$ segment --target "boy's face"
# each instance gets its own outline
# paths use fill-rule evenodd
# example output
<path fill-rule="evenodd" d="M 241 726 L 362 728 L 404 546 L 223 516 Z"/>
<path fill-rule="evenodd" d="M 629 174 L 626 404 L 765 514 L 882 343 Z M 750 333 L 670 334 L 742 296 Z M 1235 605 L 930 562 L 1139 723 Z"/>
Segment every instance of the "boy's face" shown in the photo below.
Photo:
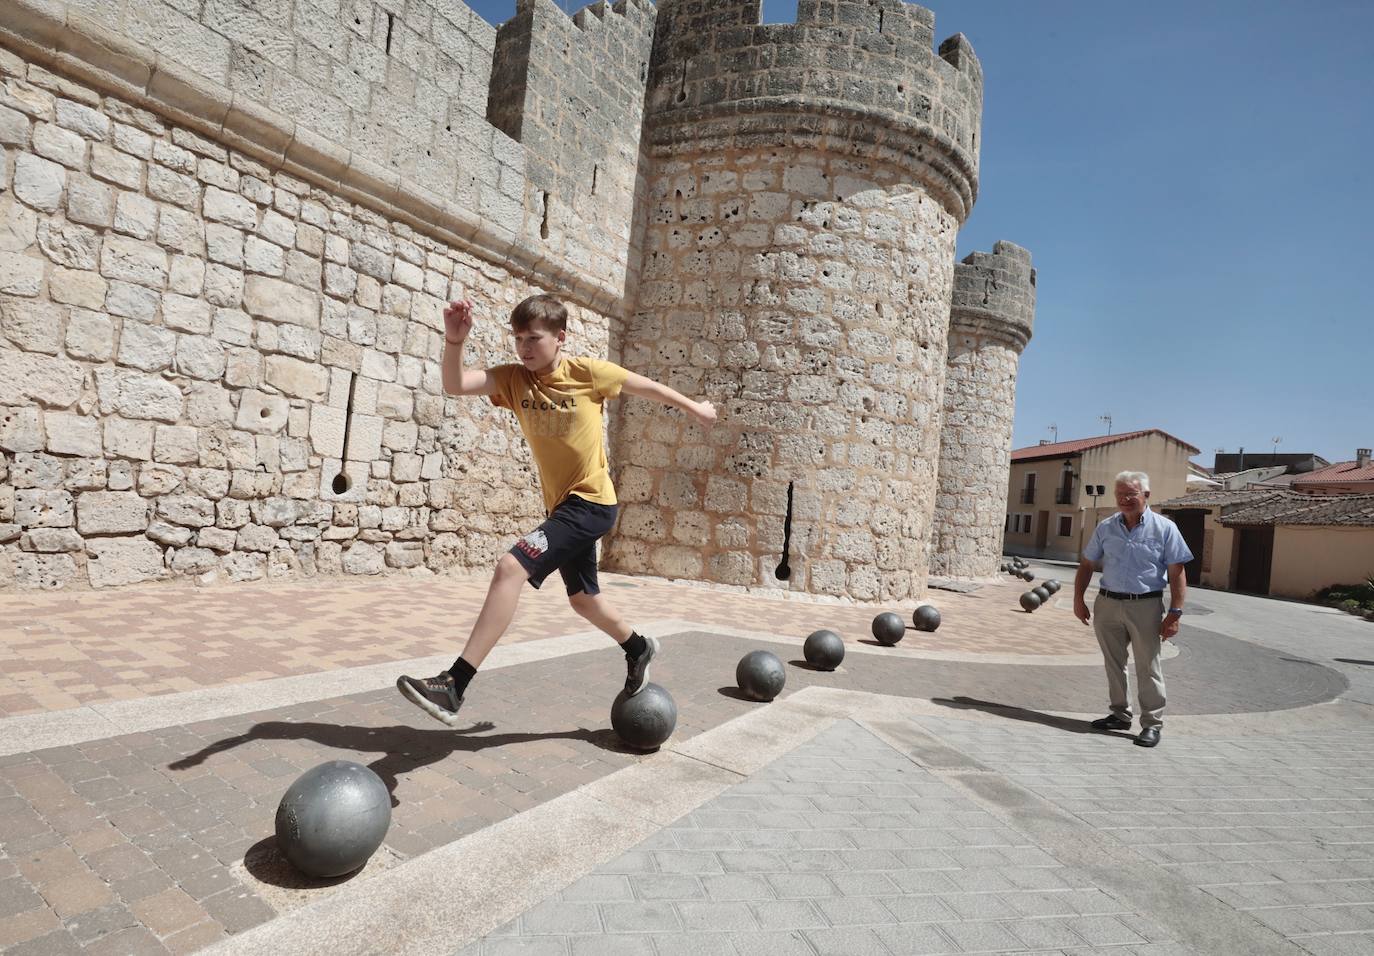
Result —
<path fill-rule="evenodd" d="M 555 332 L 544 328 L 535 323 L 522 330 L 513 332 L 515 342 L 516 354 L 525 368 L 536 374 L 546 374 L 553 371 L 559 359 L 560 350 L 565 340 L 566 333 L 562 331 Z"/>

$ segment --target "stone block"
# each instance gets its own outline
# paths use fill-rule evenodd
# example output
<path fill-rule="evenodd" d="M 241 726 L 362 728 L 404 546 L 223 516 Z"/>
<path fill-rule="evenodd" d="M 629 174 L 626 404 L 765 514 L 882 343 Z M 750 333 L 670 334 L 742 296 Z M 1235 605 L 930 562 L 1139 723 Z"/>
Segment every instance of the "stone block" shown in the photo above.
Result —
<path fill-rule="evenodd" d="M 290 283 L 266 276 L 250 275 L 245 279 L 243 295 L 243 307 L 251 315 L 277 322 L 298 325 L 313 329 L 319 329 L 320 313 L 320 295 Z"/>
<path fill-rule="evenodd" d="M 103 228 L 109 228 L 113 222 L 115 199 L 114 191 L 109 186 L 90 177 L 82 175 L 69 176 L 67 194 L 67 216 L 70 221 Z"/>
<path fill-rule="evenodd" d="M 93 492 L 85 492 L 77 498 L 77 527 L 83 535 L 96 534 L 142 533 L 147 528 L 149 521 L 150 502 L 136 493 L 130 492 Z"/>
<path fill-rule="evenodd" d="M 0 203 L 0 251 L 18 253 L 26 250 L 36 242 L 38 215 L 32 210 L 7 196 Z"/>
<path fill-rule="evenodd" d="M 122 324 L 116 358 L 118 364 L 132 367 L 147 372 L 159 371 L 170 367 L 176 346 L 176 335 L 165 328 L 137 321 L 127 321 Z"/>
<path fill-rule="evenodd" d="M 85 542 L 80 534 L 69 528 L 37 528 L 23 534 L 20 540 L 20 550 L 43 553 L 68 553 L 82 551 Z"/>
<path fill-rule="evenodd" d="M 176 371 L 188 377 L 205 381 L 217 382 L 223 378 L 226 367 L 226 356 L 224 348 L 217 342 L 208 337 L 196 335 L 179 335 L 177 339 L 175 366 Z"/>
<path fill-rule="evenodd" d="M 37 238 L 40 249 L 48 259 L 58 265 L 81 270 L 95 270 L 97 263 L 98 237 L 96 232 L 83 226 L 57 220 L 46 220 L 38 225 Z"/>
<path fill-rule="evenodd" d="M 84 369 L 80 364 L 61 357 L 54 357 L 6 349 L 0 352 L 0 405 L 21 406 L 35 402 L 48 407 L 64 408 L 73 405 L 80 397 L 84 376 Z"/>
<path fill-rule="evenodd" d="M 149 461 L 152 458 L 154 427 L 151 423 L 143 421 L 131 421 L 111 416 L 103 421 L 105 453 L 110 456 L 142 461 Z"/>
<path fill-rule="evenodd" d="M 153 498 L 174 493 L 182 486 L 184 478 L 184 470 L 172 464 L 150 463 L 138 468 L 137 481 L 137 492 L 145 498 Z"/>
<path fill-rule="evenodd" d="M 168 272 L 168 256 L 164 250 L 153 244 L 119 235 L 111 235 L 106 237 L 101 250 L 100 272 L 105 278 L 124 281 L 158 290 L 165 286 Z"/>
<path fill-rule="evenodd" d="M 380 458 L 385 420 L 378 416 L 355 413 L 349 421 L 346 446 L 347 457 L 350 461 L 371 462 Z"/>
<path fill-rule="evenodd" d="M 44 262 L 37 257 L 16 253 L 0 252 L 0 294 L 31 298 L 38 296 L 42 288 L 44 269 Z"/>
<path fill-rule="evenodd" d="M 80 575 L 77 564 L 69 554 L 48 554 L 26 553 L 14 556 L 14 583 L 18 588 L 32 590 L 55 590 L 77 583 Z"/>
<path fill-rule="evenodd" d="M 14 522 L 25 528 L 46 527 L 60 528 L 73 526 L 75 517 L 73 496 L 68 491 L 39 488 L 19 488 L 14 491 Z"/>
<path fill-rule="evenodd" d="M 36 301 L 0 300 L 0 333 L 14 346 L 24 351 L 55 355 L 60 351 L 61 339 L 61 328 L 65 310 L 46 302 Z"/>
<path fill-rule="evenodd" d="M 164 295 L 161 302 L 163 323 L 166 327 L 179 331 L 201 335 L 208 335 L 212 327 L 211 310 L 209 304 L 202 299 L 185 295 L 168 293 Z"/>
<path fill-rule="evenodd" d="M 144 537 L 128 538 L 94 538 L 86 542 L 88 576 L 92 587 L 112 587 L 159 579 L 166 575 L 163 559 L 163 548 Z"/>
<path fill-rule="evenodd" d="M 159 498 L 156 503 L 156 515 L 171 523 L 194 528 L 207 528 L 214 525 L 216 520 L 216 511 L 215 502 L 203 497 L 188 495 L 175 495 Z"/>
<path fill-rule="evenodd" d="M 39 409 L 29 406 L 21 407 L 0 407 L 0 450 L 12 452 L 30 452 L 42 450 L 45 444 Z"/>
<path fill-rule="evenodd" d="M 86 309 L 98 310 L 102 308 L 108 293 L 108 283 L 94 271 L 74 270 L 54 266 L 49 278 L 49 294 L 54 302 L 75 306 Z"/>
<path fill-rule="evenodd" d="M 199 462 L 198 430 L 193 426 L 157 425 L 155 431 L 154 460 L 158 462 L 195 465 Z"/>
<path fill-rule="evenodd" d="M 309 437 L 315 453 L 328 458 L 343 458 L 346 419 L 345 410 L 321 404 L 312 404 L 310 412 Z"/>
<path fill-rule="evenodd" d="M 235 421 L 235 427 L 241 430 L 262 434 L 276 434 L 287 425 L 290 409 L 289 403 L 285 398 L 252 390 L 245 390 L 241 395 L 238 411 Z"/>
<path fill-rule="evenodd" d="M 382 573 L 385 569 L 384 551 L 370 544 L 355 541 L 342 555 L 342 568 L 345 573 L 374 575 Z"/>
<path fill-rule="evenodd" d="M 141 240 L 151 239 L 156 233 L 158 213 L 157 204 L 143 196 L 133 193 L 121 193 L 116 200 L 113 227 L 116 232 Z"/>
<path fill-rule="evenodd" d="M 266 358 L 266 382 L 288 395 L 317 402 L 322 401 L 327 393 L 329 382 L 328 370 L 318 365 L 279 355 L 271 355 Z"/>
<path fill-rule="evenodd" d="M 66 183 L 67 171 L 60 165 L 27 152 L 20 152 L 15 159 L 12 188 L 15 196 L 27 206 L 43 212 L 54 213 L 59 210 Z"/>
<path fill-rule="evenodd" d="M 177 295 L 188 296 L 197 302 L 204 289 L 205 264 L 203 260 L 195 255 L 177 255 L 172 258 L 171 269 L 169 275 L 169 290 Z"/>
<path fill-rule="evenodd" d="M 226 553 L 233 550 L 237 535 L 233 530 L 214 527 L 203 527 L 196 534 L 196 541 L 199 546 L 221 553 Z"/>
<path fill-rule="evenodd" d="M 49 412 L 43 417 L 47 438 L 47 450 L 53 454 L 98 458 L 102 455 L 101 425 L 98 418 L 63 412 Z"/>

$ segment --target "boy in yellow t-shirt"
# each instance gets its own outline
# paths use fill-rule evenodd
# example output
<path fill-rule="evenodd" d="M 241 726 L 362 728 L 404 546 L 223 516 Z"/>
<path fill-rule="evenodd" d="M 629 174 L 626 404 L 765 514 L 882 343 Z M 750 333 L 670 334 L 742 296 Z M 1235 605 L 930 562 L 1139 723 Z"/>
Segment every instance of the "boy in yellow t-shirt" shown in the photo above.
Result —
<path fill-rule="evenodd" d="M 692 401 L 673 389 L 603 360 L 563 356 L 568 312 L 554 296 L 535 295 L 518 304 L 509 317 L 519 362 L 478 371 L 463 366 L 463 348 L 473 323 L 471 301 L 452 301 L 445 309 L 444 389 L 452 395 L 488 395 L 495 405 L 513 410 L 536 460 L 548 517 L 499 559 L 482 608 L 462 652 L 450 669 L 430 678 L 399 677 L 397 685 L 403 696 L 448 726 L 456 725 L 468 683 L 512 620 L 524 583 L 537 587 L 556 569 L 562 575 L 572 609 L 622 645 L 627 660 L 626 694 L 638 694 L 647 683 L 649 663 L 658 651 L 658 641 L 635 633 L 601 596 L 597 580 L 596 542 L 613 527 L 618 507 L 604 448 L 602 423 L 604 403 L 623 392 L 677 407 L 708 427 L 717 416 L 712 403 Z"/>

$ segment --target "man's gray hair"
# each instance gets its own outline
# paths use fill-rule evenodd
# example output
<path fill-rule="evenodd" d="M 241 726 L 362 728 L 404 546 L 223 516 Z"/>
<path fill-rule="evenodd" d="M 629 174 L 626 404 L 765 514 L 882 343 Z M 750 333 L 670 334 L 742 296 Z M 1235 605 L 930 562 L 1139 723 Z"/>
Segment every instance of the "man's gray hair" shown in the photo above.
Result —
<path fill-rule="evenodd" d="M 1139 471 L 1122 471 L 1115 476 L 1114 483 L 1124 483 L 1137 485 L 1141 491 L 1146 493 L 1150 491 L 1150 486 L 1149 477 L 1147 473 Z"/>

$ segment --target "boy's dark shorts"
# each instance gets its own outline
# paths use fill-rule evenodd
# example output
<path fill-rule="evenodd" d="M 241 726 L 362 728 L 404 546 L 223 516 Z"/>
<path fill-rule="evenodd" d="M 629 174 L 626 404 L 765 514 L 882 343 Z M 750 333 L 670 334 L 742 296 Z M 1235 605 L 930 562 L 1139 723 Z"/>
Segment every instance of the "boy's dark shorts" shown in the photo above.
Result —
<path fill-rule="evenodd" d="M 529 583 L 537 589 L 555 569 L 560 572 L 570 596 L 582 592 L 591 595 L 599 594 L 596 542 L 614 527 L 618 506 L 594 503 L 571 494 L 533 531 L 519 539 L 509 551 L 530 574 Z"/>

